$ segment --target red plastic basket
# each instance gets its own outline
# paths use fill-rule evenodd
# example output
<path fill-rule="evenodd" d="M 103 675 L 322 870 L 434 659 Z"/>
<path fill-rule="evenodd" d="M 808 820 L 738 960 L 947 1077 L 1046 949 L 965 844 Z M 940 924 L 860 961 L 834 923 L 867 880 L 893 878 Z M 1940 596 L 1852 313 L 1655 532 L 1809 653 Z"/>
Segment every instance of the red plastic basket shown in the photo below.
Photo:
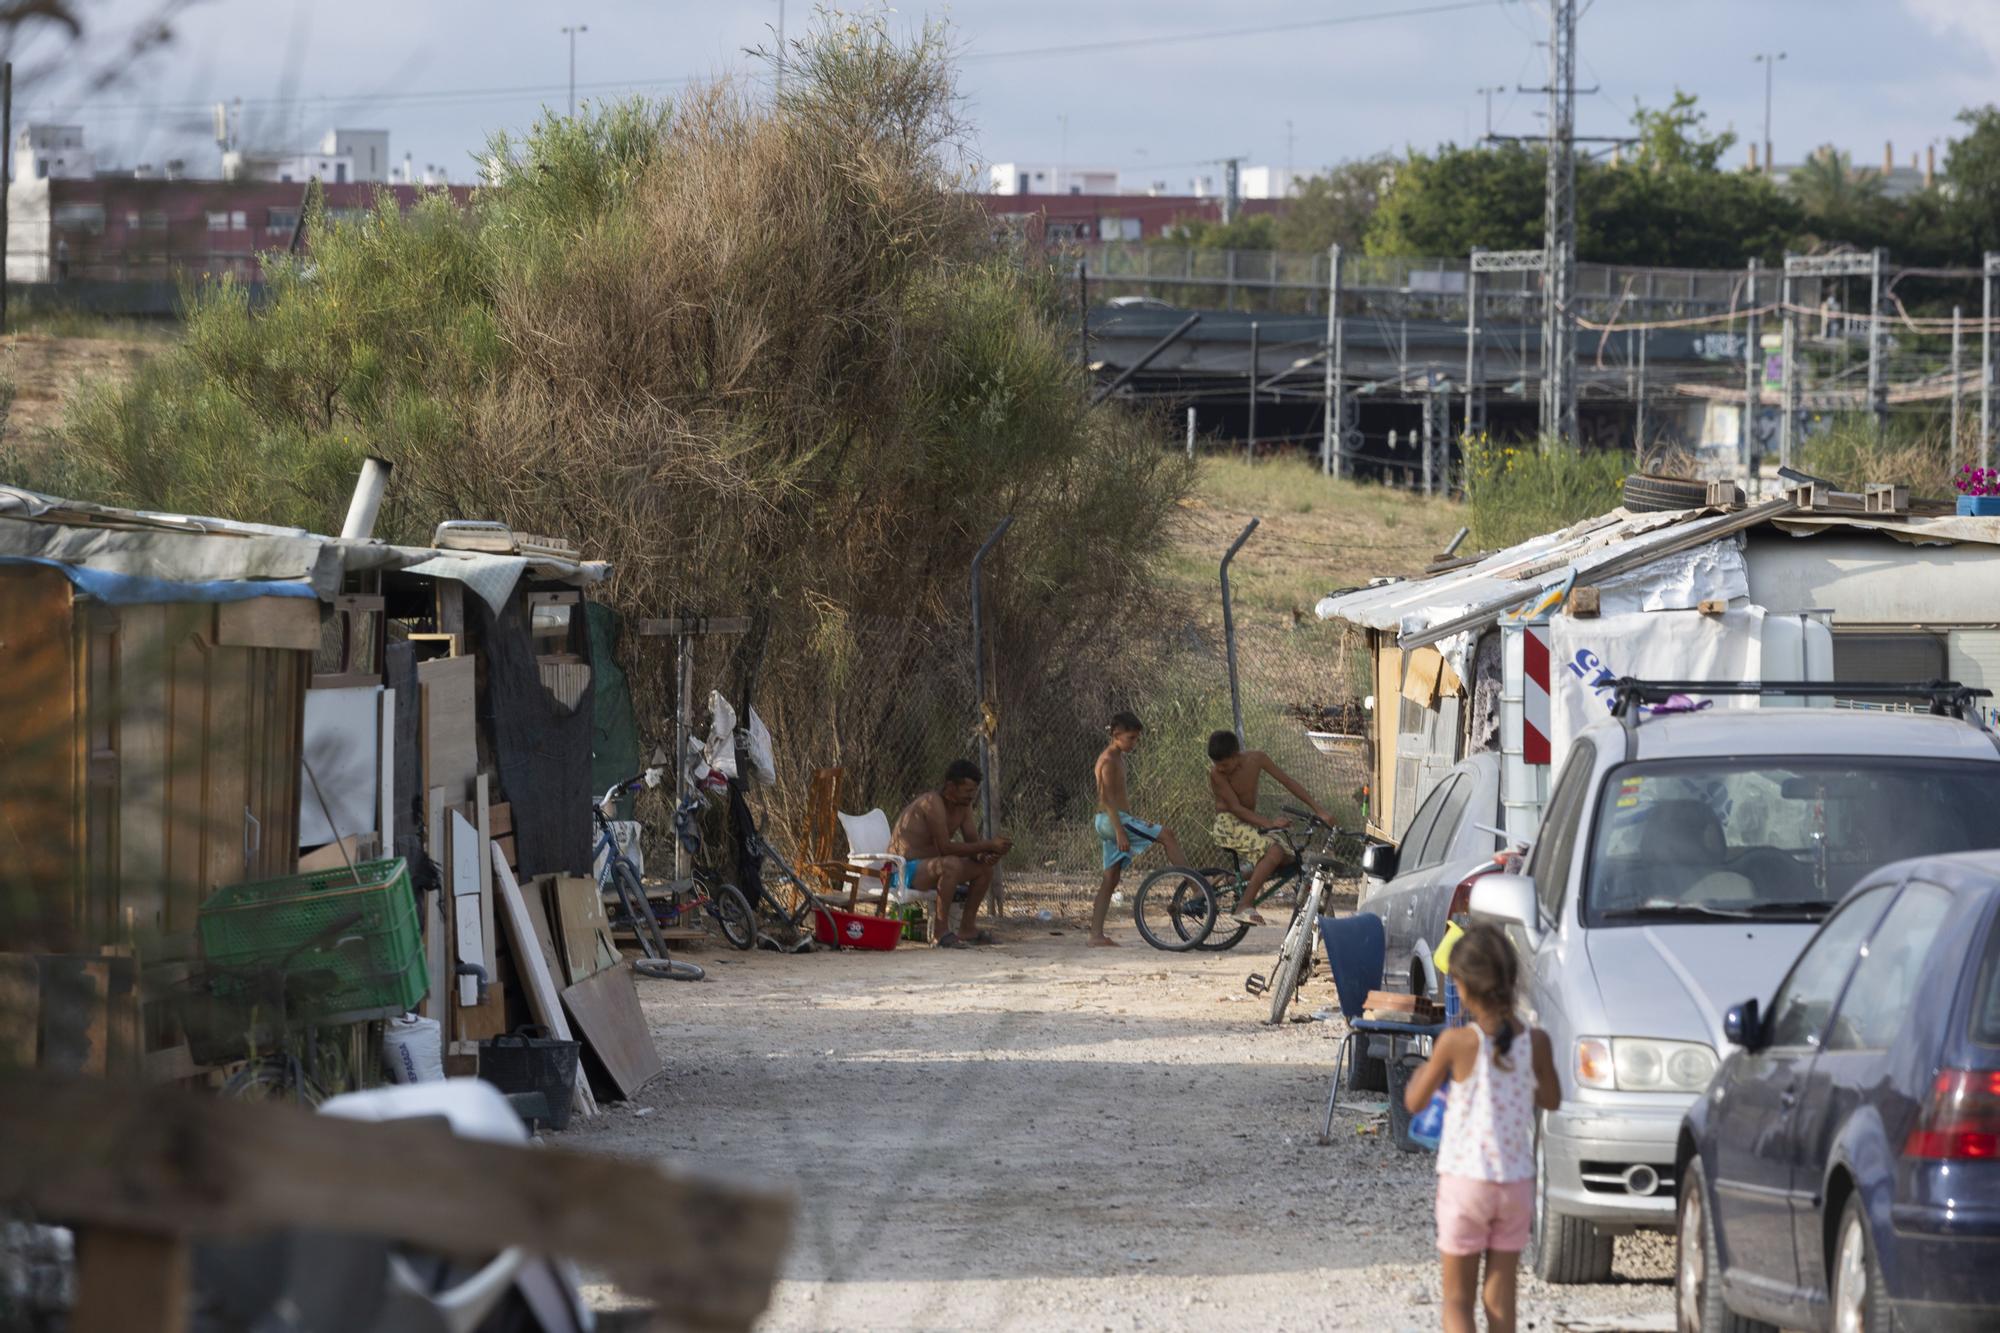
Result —
<path fill-rule="evenodd" d="M 865 916 L 835 909 L 814 912 L 814 934 L 817 942 L 843 948 L 882 950 L 894 949 L 901 937 L 904 924 L 900 918 Z"/>

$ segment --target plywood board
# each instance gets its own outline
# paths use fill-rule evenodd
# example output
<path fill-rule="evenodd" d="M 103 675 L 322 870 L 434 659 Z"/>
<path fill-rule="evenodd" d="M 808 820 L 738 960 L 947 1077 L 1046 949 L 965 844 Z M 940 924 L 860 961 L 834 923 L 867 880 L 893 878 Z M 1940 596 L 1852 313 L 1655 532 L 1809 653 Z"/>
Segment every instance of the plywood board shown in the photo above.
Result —
<path fill-rule="evenodd" d="M 396 758 L 396 696 L 393 689 L 385 688 L 379 693 L 377 743 L 379 763 L 377 787 L 378 791 L 377 829 L 379 845 L 386 852 L 395 846 Z"/>
<path fill-rule="evenodd" d="M 448 802 L 457 803 L 470 798 L 477 769 L 476 719 L 475 714 L 476 658 L 452 657 L 418 663 L 418 678 L 425 690 L 426 786 L 445 788 Z"/>
<path fill-rule="evenodd" d="M 547 968 L 552 979 L 564 977 L 565 972 L 556 943 L 556 935 L 551 923 L 548 898 L 557 875 L 543 875 L 532 880 L 526 898 L 529 920 L 534 930 Z"/>
<path fill-rule="evenodd" d="M 635 1096 L 650 1080 L 663 1072 L 664 1066 L 640 1008 L 633 975 L 627 963 L 597 973 L 562 992 L 562 1002 L 575 1022 L 575 1029 L 603 1065 L 614 1086 L 625 1099 Z"/>
<path fill-rule="evenodd" d="M 380 782 L 382 763 L 380 742 L 381 686 L 367 686 L 350 689 L 312 689 L 305 694 L 304 766 L 309 778 L 302 775 L 298 846 L 315 846 L 378 828 L 380 820 Z"/>
<path fill-rule="evenodd" d="M 316 597 L 285 597 L 271 596 L 215 604 L 214 641 L 219 645 L 317 652 L 321 645 L 320 603 Z"/>
<path fill-rule="evenodd" d="M 513 947 L 513 956 L 522 975 L 531 1013 L 553 1036 L 563 1040 L 574 1039 L 556 986 L 531 923 L 528 906 L 512 873 L 494 846 L 489 846 L 500 910 Z M 576 1108 L 585 1115 L 596 1115 L 596 1105 L 584 1079 L 577 1079 Z"/>
<path fill-rule="evenodd" d="M 362 861 L 376 859 L 379 850 L 374 834 L 362 836 L 347 836 L 337 843 L 330 843 L 300 857 L 297 863 L 298 872 L 303 873 L 347 868 L 350 862 L 357 865 Z"/>
<path fill-rule="evenodd" d="M 593 880 L 568 875 L 555 878 L 551 894 L 555 907 L 555 917 L 559 930 L 565 974 L 572 985 L 619 963 L 620 954 L 611 940 L 609 925 L 598 886 Z"/>
<path fill-rule="evenodd" d="M 39 964 L 33 956 L 0 954 L 0 1070 L 33 1068 L 37 1062 L 41 1008 Z"/>
<path fill-rule="evenodd" d="M 447 946 L 449 931 L 442 907 L 450 895 L 446 892 L 423 894 L 423 904 L 426 956 L 430 988 L 419 1010 L 423 1015 L 444 1022 L 449 1013 L 448 999 L 450 992 Z M 434 861 L 444 865 L 445 792 L 434 787 L 426 795 L 425 854 Z"/>

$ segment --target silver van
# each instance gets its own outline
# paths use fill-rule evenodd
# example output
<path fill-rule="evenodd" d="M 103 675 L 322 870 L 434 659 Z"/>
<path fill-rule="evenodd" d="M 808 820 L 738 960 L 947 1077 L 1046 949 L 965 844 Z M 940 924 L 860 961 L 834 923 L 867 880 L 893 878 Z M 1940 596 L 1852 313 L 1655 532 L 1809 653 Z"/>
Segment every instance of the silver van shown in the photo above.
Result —
<path fill-rule="evenodd" d="M 1580 734 L 1551 793 L 1540 830 L 1521 875 L 1485 875 L 1471 889 L 1471 914 L 1504 925 L 1524 960 L 1522 1006 L 1553 1043 L 1564 1089 L 1561 1109 L 1544 1115 L 1537 1139 L 1536 1270 L 1549 1282 L 1597 1282 L 1609 1276 L 1615 1233 L 1672 1227 L 1676 1208 L 1675 1147 L 1681 1117 L 1717 1071 L 1725 1008 L 1751 995 L 1768 997 L 1820 920 L 1865 873 L 1898 858 L 2000 846 L 2000 747 L 1991 731 L 1956 717 L 1791 707 L 1658 714 L 1640 723 L 1636 706 L 1627 720 L 1602 721 Z"/>

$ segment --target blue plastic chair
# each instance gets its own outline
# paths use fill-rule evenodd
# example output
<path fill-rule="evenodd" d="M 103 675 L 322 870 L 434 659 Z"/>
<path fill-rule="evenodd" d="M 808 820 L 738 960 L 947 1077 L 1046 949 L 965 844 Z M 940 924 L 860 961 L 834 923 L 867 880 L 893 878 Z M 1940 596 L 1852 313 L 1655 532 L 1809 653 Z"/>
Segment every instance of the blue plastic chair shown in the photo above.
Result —
<path fill-rule="evenodd" d="M 1321 937 L 1347 1029 L 1337 1051 L 1335 1068 L 1326 1106 L 1319 1142 L 1330 1143 L 1333 1120 L 1345 1071 L 1349 1066 L 1350 1049 L 1356 1038 L 1379 1034 L 1418 1036 L 1436 1033 L 1437 1025 L 1368 1020 L 1361 1017 L 1368 993 L 1382 988 L 1386 950 L 1385 932 L 1381 918 L 1371 913 L 1358 913 L 1343 917 L 1321 917 Z"/>

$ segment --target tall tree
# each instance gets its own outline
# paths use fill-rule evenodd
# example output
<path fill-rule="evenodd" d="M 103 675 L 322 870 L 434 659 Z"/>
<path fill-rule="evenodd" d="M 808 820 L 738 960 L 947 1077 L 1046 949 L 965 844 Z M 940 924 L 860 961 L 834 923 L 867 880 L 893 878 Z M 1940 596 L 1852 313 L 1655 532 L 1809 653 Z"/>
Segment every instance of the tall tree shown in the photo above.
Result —
<path fill-rule="evenodd" d="M 1288 251 L 1320 251 L 1335 243 L 1358 252 L 1384 193 L 1390 188 L 1400 165 L 1391 155 L 1382 154 L 1343 163 L 1304 181 L 1277 224 L 1277 248 Z"/>
<path fill-rule="evenodd" d="M 1943 174 L 1951 192 L 1951 210 L 1964 243 L 1973 251 L 2000 250 L 2000 107 L 1989 105 L 1963 110 L 1956 119 L 1968 128 L 1965 136 L 1948 144 Z"/>

